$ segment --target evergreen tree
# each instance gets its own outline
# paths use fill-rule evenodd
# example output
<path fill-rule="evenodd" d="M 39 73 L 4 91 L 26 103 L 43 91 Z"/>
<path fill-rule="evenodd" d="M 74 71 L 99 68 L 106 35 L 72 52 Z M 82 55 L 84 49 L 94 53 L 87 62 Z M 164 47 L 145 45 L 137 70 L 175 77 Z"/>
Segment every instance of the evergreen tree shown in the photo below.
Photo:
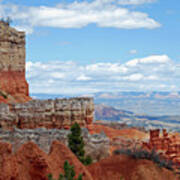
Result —
<path fill-rule="evenodd" d="M 84 143 L 83 138 L 81 134 L 81 129 L 78 123 L 74 123 L 71 127 L 71 132 L 68 136 L 68 144 L 70 145 L 68 145 L 71 150 L 84 165 L 88 165 L 92 163 L 92 160 L 90 156 L 85 157 Z"/>
<path fill-rule="evenodd" d="M 81 134 L 81 129 L 78 123 L 76 123 L 72 125 L 71 128 L 71 132 L 68 136 L 68 145 L 72 152 L 77 156 L 80 161 L 83 161 L 84 159 L 85 152 L 84 149 L 84 143 L 83 138 Z"/>

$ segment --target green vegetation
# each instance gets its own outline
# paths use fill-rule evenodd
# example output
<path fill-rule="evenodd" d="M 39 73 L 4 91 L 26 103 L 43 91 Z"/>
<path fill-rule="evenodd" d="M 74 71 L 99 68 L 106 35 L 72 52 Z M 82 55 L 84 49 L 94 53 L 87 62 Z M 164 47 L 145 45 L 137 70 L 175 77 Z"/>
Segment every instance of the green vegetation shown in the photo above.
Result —
<path fill-rule="evenodd" d="M 85 157 L 84 143 L 83 138 L 81 134 L 81 129 L 78 123 L 74 123 L 76 124 L 73 124 L 71 128 L 71 132 L 68 136 L 68 145 L 71 150 L 84 165 L 88 165 L 92 163 L 92 160 L 90 156 Z"/>
<path fill-rule="evenodd" d="M 123 154 L 130 156 L 133 158 L 138 159 L 145 159 L 150 160 L 157 164 L 159 167 L 163 167 L 169 169 L 169 170 L 173 170 L 173 165 L 174 165 L 172 161 L 164 159 L 162 157 L 161 158 L 159 154 L 155 152 L 155 150 L 150 151 L 152 152 L 145 151 L 147 150 L 137 149 L 132 149 L 134 150 L 128 149 L 119 149 L 121 150 L 116 150 L 112 153 L 116 155 Z"/>
<path fill-rule="evenodd" d="M 7 96 L 4 92 L 0 91 L 0 96 L 1 96 L 5 99 L 7 99 Z"/>
<path fill-rule="evenodd" d="M 76 174 L 75 175 L 74 166 L 72 165 L 70 165 L 68 161 L 65 161 L 64 166 L 64 174 L 60 174 L 58 180 L 82 180 L 82 174 L 79 175 L 77 179 L 74 178 Z M 48 176 L 48 180 L 55 180 L 52 175 L 53 174 L 49 174 Z"/>

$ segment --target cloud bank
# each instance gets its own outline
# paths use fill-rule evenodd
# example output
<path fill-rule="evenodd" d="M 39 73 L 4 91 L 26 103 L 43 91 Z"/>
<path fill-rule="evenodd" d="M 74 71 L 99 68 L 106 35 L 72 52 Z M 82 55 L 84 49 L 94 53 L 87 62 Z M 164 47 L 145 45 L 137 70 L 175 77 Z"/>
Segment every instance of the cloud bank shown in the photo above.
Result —
<path fill-rule="evenodd" d="M 27 62 L 26 68 L 27 70 L 27 78 L 30 85 L 30 89 L 31 93 L 41 93 L 64 94 L 71 94 L 75 95 L 87 93 L 92 93 L 100 91 L 106 91 L 113 92 L 126 90 L 141 91 L 175 91 L 180 90 L 180 65 L 174 62 L 166 55 L 152 55 L 144 58 L 133 59 L 123 64 L 119 63 L 99 63 L 83 65 L 78 64 L 74 62 L 68 62 L 54 61 L 42 63 L 43 62 Z"/>
<path fill-rule="evenodd" d="M 160 27 L 160 23 L 152 18 L 146 13 L 133 10 L 123 7 L 123 5 L 136 5 L 145 3 L 154 2 L 154 0 L 95 0 L 91 2 L 83 1 L 80 2 L 76 1 L 69 3 L 61 3 L 54 6 L 18 6 L 14 4 L 10 4 L 0 3 L 0 17 L 6 16 L 10 16 L 16 24 L 15 26 L 20 30 L 23 30 L 30 34 L 35 27 L 44 27 L 67 28 L 81 28 L 86 26 L 90 24 L 96 24 L 96 26 L 106 28 L 106 27 L 128 29 L 136 29 L 141 28 L 152 29 Z"/>

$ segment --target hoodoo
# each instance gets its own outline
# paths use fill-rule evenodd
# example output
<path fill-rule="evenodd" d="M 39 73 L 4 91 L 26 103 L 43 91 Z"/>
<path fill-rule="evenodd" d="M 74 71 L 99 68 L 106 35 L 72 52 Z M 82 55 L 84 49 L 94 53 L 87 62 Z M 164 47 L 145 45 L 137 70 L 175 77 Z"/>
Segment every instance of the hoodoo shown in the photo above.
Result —
<path fill-rule="evenodd" d="M 29 100 L 30 101 L 28 84 L 25 77 L 25 34 L 24 32 L 20 32 L 9 26 L 7 22 L 0 21 L 0 102 L 12 103 L 17 102 L 25 102 Z"/>

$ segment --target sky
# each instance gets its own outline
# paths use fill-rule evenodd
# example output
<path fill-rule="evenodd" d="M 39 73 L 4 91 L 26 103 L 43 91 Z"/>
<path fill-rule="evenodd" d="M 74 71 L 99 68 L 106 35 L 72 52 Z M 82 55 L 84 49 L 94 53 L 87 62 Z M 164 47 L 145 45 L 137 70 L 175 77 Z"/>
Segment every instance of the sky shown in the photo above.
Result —
<path fill-rule="evenodd" d="M 19 30 L 26 31 L 26 76 L 30 86 L 30 93 L 73 94 L 74 95 L 79 94 L 95 93 L 101 91 L 106 92 L 129 91 L 180 91 L 180 38 L 179 34 L 180 30 L 180 0 L 75 0 L 0 0 L 0 17 L 5 18 L 9 16 L 13 21 L 11 25 Z"/>

